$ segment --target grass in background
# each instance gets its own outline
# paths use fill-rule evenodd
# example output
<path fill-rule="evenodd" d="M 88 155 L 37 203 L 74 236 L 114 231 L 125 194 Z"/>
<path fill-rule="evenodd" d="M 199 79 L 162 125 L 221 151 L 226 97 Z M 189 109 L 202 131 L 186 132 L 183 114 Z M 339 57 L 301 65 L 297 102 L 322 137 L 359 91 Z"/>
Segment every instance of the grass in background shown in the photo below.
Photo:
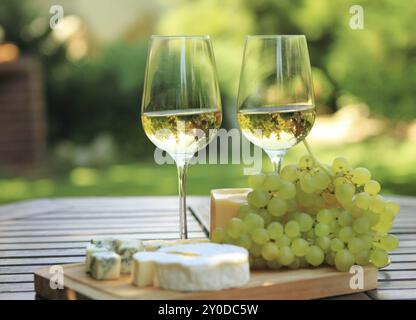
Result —
<path fill-rule="evenodd" d="M 158 165 L 154 163 L 140 163 L 135 163 L 111 165 L 104 168 L 92 168 L 78 167 L 59 174 L 53 170 L 39 177 L 0 177 L 0 203 L 6 203 L 20 200 L 45 197 L 90 196 L 129 196 L 152 195 L 177 195 L 177 182 L 176 167 L 172 165 Z M 364 166 L 370 169 L 375 179 L 382 183 L 382 193 L 389 193 L 409 195 L 416 195 L 416 149 L 413 142 L 405 141 L 399 141 L 384 137 L 360 143 L 336 146 L 312 146 L 317 157 L 323 162 L 329 162 L 337 156 L 346 156 L 352 166 Z M 246 181 L 242 165 L 194 165 L 189 168 L 187 190 L 189 195 L 208 195 L 211 189 L 229 187 L 246 187 Z M 301 143 L 288 152 L 284 164 L 296 162 L 306 151 Z M 263 162 L 265 171 L 271 171 L 271 166 L 266 157 Z"/>

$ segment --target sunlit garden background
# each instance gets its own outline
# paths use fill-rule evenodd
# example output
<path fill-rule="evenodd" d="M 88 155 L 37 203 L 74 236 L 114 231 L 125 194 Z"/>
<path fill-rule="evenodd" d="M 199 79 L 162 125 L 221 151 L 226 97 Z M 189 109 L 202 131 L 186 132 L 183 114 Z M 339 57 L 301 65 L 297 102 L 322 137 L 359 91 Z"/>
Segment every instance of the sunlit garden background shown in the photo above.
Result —
<path fill-rule="evenodd" d="M 246 34 L 305 34 L 308 42 L 313 72 L 318 118 L 308 139 L 321 161 L 328 161 L 339 155 L 347 157 L 353 166 L 367 166 L 381 183 L 385 193 L 416 195 L 416 6 L 409 0 L 334 1 L 330 0 L 175 0 L 167 1 L 123 0 L 119 1 L 101 0 L 1 0 L 0 5 L 0 203 L 40 197 L 85 196 L 174 195 L 177 191 L 176 167 L 172 165 L 157 165 L 153 158 L 154 146 L 147 138 L 142 129 L 139 115 L 148 41 L 150 34 L 209 34 L 212 38 L 220 82 L 225 117 L 223 128 L 236 128 L 236 97 L 244 39 Z M 241 165 L 194 165 L 189 169 L 188 194 L 207 195 L 212 188 L 245 186 L 246 182 Z M 16 83 L 23 67 L 34 64 L 35 77 L 23 77 L 22 85 L 35 87 L 34 92 L 26 98 L 29 104 L 36 99 L 35 118 L 13 117 L 13 103 L 20 104 L 23 96 Z M 25 121 L 25 127 L 32 125 L 37 120 L 36 157 L 31 161 L 21 149 L 18 157 L 12 156 L 21 141 L 30 141 L 31 133 L 15 129 Z M 364 30 L 350 28 L 350 6 L 360 4 L 364 10 Z M 64 10 L 64 28 L 50 28 L 51 5 L 61 5 Z M 299 144 L 286 156 L 285 163 L 296 161 L 306 150 Z M 265 170 L 271 166 L 265 157 Z"/>

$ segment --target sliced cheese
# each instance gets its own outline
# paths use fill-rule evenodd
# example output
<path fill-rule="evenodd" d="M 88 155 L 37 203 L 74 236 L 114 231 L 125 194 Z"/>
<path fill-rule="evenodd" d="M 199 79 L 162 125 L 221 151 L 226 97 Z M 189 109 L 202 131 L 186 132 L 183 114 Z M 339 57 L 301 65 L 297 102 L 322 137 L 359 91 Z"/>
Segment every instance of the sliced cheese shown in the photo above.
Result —
<path fill-rule="evenodd" d="M 188 244 L 169 246 L 164 247 L 154 252 L 139 252 L 134 255 L 133 276 L 133 283 L 139 287 L 151 285 L 157 285 L 165 289 L 183 291 L 202 291 L 219 290 L 229 288 L 242 286 L 248 282 L 250 277 L 249 272 L 248 253 L 246 249 L 231 245 L 208 243 L 199 243 L 197 244 Z"/>
<path fill-rule="evenodd" d="M 120 240 L 120 239 L 116 241 L 116 250 L 117 254 L 119 254 L 121 258 L 121 273 L 124 274 L 131 274 L 133 256 L 136 252 L 143 251 L 144 249 L 142 242 L 139 240 L 128 239 L 126 240 Z"/>
<path fill-rule="evenodd" d="M 210 220 L 210 234 L 212 234 L 213 230 L 218 227 L 224 228 L 229 220 L 237 215 L 238 210 L 242 204 L 247 203 L 247 194 L 252 190 L 248 188 L 235 188 L 233 189 L 217 189 L 211 190 L 210 209 L 211 207 Z"/>

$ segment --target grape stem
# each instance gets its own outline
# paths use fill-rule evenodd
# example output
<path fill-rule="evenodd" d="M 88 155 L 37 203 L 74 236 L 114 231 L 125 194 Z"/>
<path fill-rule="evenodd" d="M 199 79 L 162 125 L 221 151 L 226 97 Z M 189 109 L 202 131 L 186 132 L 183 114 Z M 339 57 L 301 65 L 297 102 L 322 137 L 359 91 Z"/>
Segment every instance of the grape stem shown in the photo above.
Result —
<path fill-rule="evenodd" d="M 333 178 L 333 176 L 331 172 L 323 165 L 320 163 L 314 155 L 310 146 L 306 139 L 305 140 L 304 138 L 303 143 L 308 153 L 315 165 L 319 167 L 331 178 Z"/>

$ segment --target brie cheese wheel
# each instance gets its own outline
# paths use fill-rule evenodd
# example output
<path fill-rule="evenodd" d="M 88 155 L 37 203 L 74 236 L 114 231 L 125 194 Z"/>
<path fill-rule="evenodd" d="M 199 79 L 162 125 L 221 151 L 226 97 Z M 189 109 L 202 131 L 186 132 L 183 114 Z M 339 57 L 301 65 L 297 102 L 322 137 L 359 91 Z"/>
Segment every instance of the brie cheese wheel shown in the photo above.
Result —
<path fill-rule="evenodd" d="M 211 190 L 210 207 L 210 234 L 212 234 L 213 230 L 218 227 L 225 228 L 229 220 L 236 216 L 241 205 L 247 203 L 247 194 L 252 190 L 248 188 L 231 188 L 229 189 L 217 189 Z"/>
<path fill-rule="evenodd" d="M 182 291 L 209 291 L 244 286 L 249 280 L 250 276 L 248 258 L 248 251 L 243 248 L 232 245 L 208 243 L 200 243 L 196 244 L 188 244 L 169 246 L 164 247 L 154 252 L 139 252 L 134 255 L 133 270 L 133 283 L 137 286 L 141 287 L 151 285 L 157 285 L 164 289 Z"/>
<path fill-rule="evenodd" d="M 176 245 L 183 244 L 189 244 L 200 243 L 209 242 L 209 240 L 207 239 L 179 239 L 177 240 L 148 240 L 143 242 L 144 250 L 147 251 L 154 251 L 158 250 L 163 247 Z"/>

